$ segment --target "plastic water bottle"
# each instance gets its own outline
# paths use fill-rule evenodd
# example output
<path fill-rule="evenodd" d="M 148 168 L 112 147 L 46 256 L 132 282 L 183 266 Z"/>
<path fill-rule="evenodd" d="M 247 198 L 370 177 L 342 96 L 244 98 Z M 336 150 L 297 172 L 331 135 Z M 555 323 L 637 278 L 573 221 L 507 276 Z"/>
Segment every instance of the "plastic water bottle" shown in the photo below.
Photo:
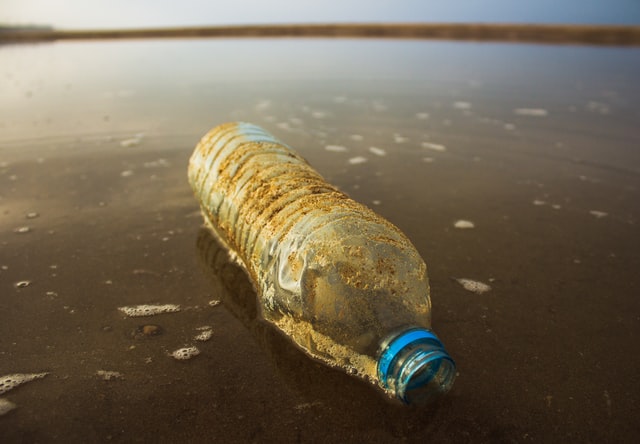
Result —
<path fill-rule="evenodd" d="M 227 247 L 235 253 L 252 278 L 259 296 L 262 318 L 272 323 L 310 356 L 374 383 L 392 397 L 407 403 L 426 401 L 449 390 L 456 375 L 455 364 L 436 335 L 430 330 L 431 310 L 426 265 L 413 245 L 397 227 L 326 182 L 302 157 L 259 127 L 246 123 L 228 123 L 214 128 L 202 138 L 189 161 L 189 180 L 202 209 L 206 223 Z"/>

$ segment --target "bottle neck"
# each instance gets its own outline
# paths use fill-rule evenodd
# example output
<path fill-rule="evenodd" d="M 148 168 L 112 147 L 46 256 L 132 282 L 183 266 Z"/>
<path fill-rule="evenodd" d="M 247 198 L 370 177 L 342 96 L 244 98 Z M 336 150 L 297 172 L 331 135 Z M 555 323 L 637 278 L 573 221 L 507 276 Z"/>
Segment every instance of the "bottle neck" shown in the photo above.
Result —
<path fill-rule="evenodd" d="M 383 388 L 394 393 L 396 397 L 404 403 L 425 403 L 448 391 L 451 387 L 456 375 L 455 363 L 435 334 L 429 330 L 422 328 L 410 328 L 399 333 L 393 334 L 383 340 L 378 355 L 378 376 Z"/>

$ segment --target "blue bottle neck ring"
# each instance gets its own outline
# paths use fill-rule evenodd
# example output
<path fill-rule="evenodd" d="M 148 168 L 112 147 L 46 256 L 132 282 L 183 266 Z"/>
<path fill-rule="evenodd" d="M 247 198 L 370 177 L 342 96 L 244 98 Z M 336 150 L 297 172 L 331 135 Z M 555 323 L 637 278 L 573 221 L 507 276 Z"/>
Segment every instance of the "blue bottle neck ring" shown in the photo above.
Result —
<path fill-rule="evenodd" d="M 425 403 L 442 394 L 446 393 L 451 387 L 456 375 L 456 369 L 454 361 L 449 355 L 441 342 L 432 331 L 422 328 L 411 328 L 384 340 L 379 354 L 377 370 L 379 379 L 384 389 L 391 392 L 405 404 L 416 403 Z"/>

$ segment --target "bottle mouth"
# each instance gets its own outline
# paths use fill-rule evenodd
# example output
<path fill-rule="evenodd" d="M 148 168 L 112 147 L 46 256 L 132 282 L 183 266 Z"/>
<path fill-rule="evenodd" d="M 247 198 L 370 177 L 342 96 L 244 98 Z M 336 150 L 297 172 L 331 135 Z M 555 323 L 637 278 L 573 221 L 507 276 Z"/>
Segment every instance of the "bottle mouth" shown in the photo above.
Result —
<path fill-rule="evenodd" d="M 402 332 L 384 341 L 379 354 L 378 365 L 378 375 L 383 388 L 393 393 L 398 399 L 407 404 L 416 403 L 426 403 L 447 392 L 451 387 L 456 375 L 455 363 L 435 334 L 429 330 L 421 328 L 413 328 Z"/>

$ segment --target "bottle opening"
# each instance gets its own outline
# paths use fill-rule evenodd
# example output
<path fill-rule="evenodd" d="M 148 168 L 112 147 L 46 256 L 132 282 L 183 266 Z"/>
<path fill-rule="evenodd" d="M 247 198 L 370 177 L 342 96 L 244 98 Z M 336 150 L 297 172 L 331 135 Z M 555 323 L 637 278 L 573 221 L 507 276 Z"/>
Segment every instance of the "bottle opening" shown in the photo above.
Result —
<path fill-rule="evenodd" d="M 405 403 L 425 403 L 448 391 L 451 387 L 455 378 L 456 370 L 455 364 L 436 335 L 431 331 L 420 328 L 414 328 L 403 332 L 384 341 L 379 354 L 378 365 L 378 375 L 384 388 L 392 391 L 398 399 Z"/>

